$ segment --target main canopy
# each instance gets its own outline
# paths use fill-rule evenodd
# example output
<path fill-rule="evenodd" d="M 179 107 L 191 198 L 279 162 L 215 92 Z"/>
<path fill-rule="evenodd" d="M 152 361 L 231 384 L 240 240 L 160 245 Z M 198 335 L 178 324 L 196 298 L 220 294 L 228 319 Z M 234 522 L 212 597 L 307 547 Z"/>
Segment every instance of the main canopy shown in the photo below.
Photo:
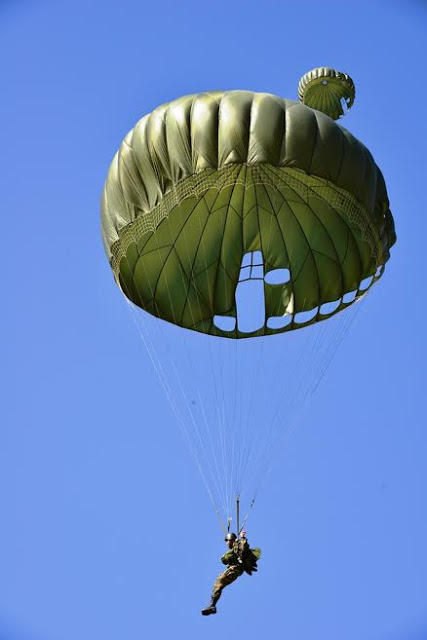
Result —
<path fill-rule="evenodd" d="M 358 297 L 360 283 L 370 276 L 373 282 L 381 275 L 396 237 L 384 180 L 368 149 L 329 116 L 306 105 L 265 93 L 229 91 L 186 96 L 161 106 L 140 120 L 126 137 L 110 167 L 102 198 L 102 230 L 104 245 L 117 281 L 127 298 L 150 313 L 185 328 L 226 337 L 247 337 L 300 328 L 299 313 L 313 311 L 312 323 L 330 316 L 324 304 L 336 302 L 335 314 Z M 241 278 L 243 256 L 254 251 L 262 256 L 266 324 L 252 335 L 240 331 L 237 321 L 229 331 L 219 327 L 214 318 L 236 318 L 235 290 Z M 267 283 L 269 271 L 279 270 L 290 275 L 278 284 Z"/>

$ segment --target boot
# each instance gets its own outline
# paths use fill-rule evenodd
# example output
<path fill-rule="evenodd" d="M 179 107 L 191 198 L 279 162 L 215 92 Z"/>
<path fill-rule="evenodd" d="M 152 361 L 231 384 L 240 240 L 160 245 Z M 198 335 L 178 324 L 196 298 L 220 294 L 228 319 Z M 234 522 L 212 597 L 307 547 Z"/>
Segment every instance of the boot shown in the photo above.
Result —
<path fill-rule="evenodd" d="M 208 606 L 203 609 L 201 613 L 206 616 L 208 615 L 215 614 L 217 613 L 216 604 L 216 599 L 212 597 L 211 602 Z"/>

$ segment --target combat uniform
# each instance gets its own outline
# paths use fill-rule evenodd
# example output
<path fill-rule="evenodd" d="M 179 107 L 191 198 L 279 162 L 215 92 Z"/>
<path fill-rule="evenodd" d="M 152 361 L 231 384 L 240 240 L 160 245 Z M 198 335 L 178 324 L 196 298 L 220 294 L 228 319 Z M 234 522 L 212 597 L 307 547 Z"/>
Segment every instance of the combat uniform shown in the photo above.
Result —
<path fill-rule="evenodd" d="M 221 559 L 222 563 L 227 565 L 227 569 L 219 575 L 213 586 L 211 604 L 202 611 L 203 615 L 208 615 L 212 613 L 216 613 L 216 604 L 221 596 L 223 588 L 237 580 L 245 571 L 250 575 L 253 571 L 257 571 L 256 561 L 257 557 L 250 548 L 246 538 L 243 537 L 234 541 L 232 548 L 223 555 Z"/>
<path fill-rule="evenodd" d="M 244 566 L 238 545 L 239 541 L 235 541 L 233 548 L 222 556 L 221 561 L 223 564 L 228 565 L 226 570 L 220 574 L 214 584 L 212 592 L 212 599 L 215 605 L 222 593 L 223 588 L 233 582 L 244 573 Z"/>

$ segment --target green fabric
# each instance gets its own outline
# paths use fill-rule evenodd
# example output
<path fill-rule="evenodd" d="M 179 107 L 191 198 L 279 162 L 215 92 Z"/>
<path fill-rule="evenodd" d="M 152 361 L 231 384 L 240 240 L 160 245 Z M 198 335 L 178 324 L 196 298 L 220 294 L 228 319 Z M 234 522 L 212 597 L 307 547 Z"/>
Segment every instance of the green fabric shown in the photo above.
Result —
<path fill-rule="evenodd" d="M 238 564 L 238 562 L 237 558 L 235 554 L 232 550 L 225 552 L 221 558 L 221 562 L 225 565 L 231 565 Z"/>
<path fill-rule="evenodd" d="M 327 67 L 322 67 L 311 70 L 301 78 L 298 88 L 298 93 L 300 101 L 304 104 L 314 109 L 321 111 L 336 120 L 344 115 L 344 111 L 342 107 L 341 100 L 345 101 L 347 109 L 351 108 L 354 102 L 355 96 L 355 87 L 351 78 L 346 74 Z"/>
<path fill-rule="evenodd" d="M 259 560 L 261 556 L 261 549 L 259 548 L 251 548 L 251 551 L 254 556 L 255 556 L 256 560 Z"/>
<path fill-rule="evenodd" d="M 252 335 L 262 335 L 299 328 L 298 312 L 318 309 L 312 322 L 329 317 L 319 309 L 325 303 L 340 300 L 336 313 L 347 305 L 342 296 L 353 291 L 360 295 L 359 285 L 366 277 L 381 275 L 395 236 L 384 180 L 368 149 L 326 115 L 301 104 L 272 95 L 232 90 L 184 97 L 162 106 L 143 118 L 125 139 L 110 168 L 104 190 L 102 206 L 102 230 L 105 247 L 118 284 L 129 299 L 153 315 L 187 328 L 231 338 L 249 337 L 236 329 L 226 332 L 214 325 L 214 316 L 237 316 L 235 295 L 243 254 L 262 250 L 265 274 L 274 269 L 289 269 L 292 281 L 285 285 L 264 285 L 266 319 L 289 314 L 292 322 L 280 329 L 265 327 Z"/>

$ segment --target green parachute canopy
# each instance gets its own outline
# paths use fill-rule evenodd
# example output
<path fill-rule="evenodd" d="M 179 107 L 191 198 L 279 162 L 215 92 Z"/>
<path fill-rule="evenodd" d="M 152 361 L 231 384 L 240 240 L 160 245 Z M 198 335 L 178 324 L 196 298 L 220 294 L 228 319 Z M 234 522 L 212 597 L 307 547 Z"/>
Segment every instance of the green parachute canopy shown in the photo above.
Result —
<path fill-rule="evenodd" d="M 312 69 L 301 78 L 298 88 L 298 93 L 300 101 L 311 108 L 319 110 L 325 113 L 335 120 L 337 120 L 345 114 L 343 103 L 346 110 L 350 109 L 354 103 L 355 95 L 355 87 L 351 78 L 346 74 L 327 67 Z"/>
<path fill-rule="evenodd" d="M 383 176 L 366 147 L 332 119 L 342 115 L 341 99 L 349 108 L 354 100 L 354 84 L 346 74 L 323 68 L 306 73 L 299 86 L 300 103 L 270 94 L 247 91 L 218 91 L 182 97 L 159 107 L 140 120 L 124 140 L 111 165 L 102 196 L 102 233 L 106 251 L 117 283 L 130 301 L 153 315 L 188 329 L 222 337 L 243 338 L 292 330 L 324 319 L 348 306 L 365 291 L 367 277 L 372 285 L 382 274 L 396 236 Z M 255 330 L 241 329 L 235 290 L 247 278 L 258 278 L 264 289 L 264 316 Z"/>

